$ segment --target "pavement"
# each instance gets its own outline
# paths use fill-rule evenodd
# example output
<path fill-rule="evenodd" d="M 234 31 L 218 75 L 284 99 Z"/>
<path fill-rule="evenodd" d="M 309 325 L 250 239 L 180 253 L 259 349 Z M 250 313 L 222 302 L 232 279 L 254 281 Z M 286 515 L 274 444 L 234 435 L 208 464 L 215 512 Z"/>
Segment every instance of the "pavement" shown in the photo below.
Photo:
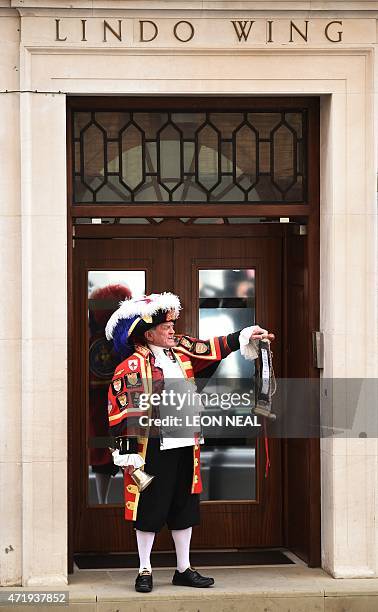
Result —
<path fill-rule="evenodd" d="M 69 608 L 70 612 L 378 612 L 378 579 L 335 579 L 319 568 L 309 568 L 293 555 L 294 565 L 196 568 L 205 575 L 212 575 L 215 579 L 215 586 L 207 589 L 196 589 L 188 587 L 178 587 L 171 584 L 173 569 L 153 569 L 154 589 L 152 593 L 145 594 L 135 593 L 134 586 L 136 571 L 128 569 L 96 570 L 80 570 L 76 568 L 74 574 L 70 575 L 68 588 L 70 603 Z M 0 612 L 8 612 L 32 607 L 28 606 L 0 606 Z M 38 607 L 42 612 L 57 611 L 57 606 L 42 605 Z"/>

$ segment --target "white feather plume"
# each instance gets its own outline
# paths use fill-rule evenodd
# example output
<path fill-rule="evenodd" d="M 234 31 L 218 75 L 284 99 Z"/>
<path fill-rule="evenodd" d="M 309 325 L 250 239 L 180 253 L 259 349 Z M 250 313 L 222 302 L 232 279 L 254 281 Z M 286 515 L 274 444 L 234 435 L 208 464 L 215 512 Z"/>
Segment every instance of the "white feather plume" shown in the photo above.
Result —
<path fill-rule="evenodd" d="M 173 310 L 178 318 L 181 307 L 179 297 L 169 292 L 165 292 L 160 294 L 152 294 L 140 299 L 129 298 L 124 301 L 120 302 L 120 307 L 113 313 L 108 322 L 105 329 L 106 339 L 110 341 L 113 337 L 114 330 L 120 320 L 138 316 L 142 317 L 148 315 L 152 316 L 160 310 L 165 311 Z M 144 301 L 144 299 L 150 300 L 152 301 Z"/>

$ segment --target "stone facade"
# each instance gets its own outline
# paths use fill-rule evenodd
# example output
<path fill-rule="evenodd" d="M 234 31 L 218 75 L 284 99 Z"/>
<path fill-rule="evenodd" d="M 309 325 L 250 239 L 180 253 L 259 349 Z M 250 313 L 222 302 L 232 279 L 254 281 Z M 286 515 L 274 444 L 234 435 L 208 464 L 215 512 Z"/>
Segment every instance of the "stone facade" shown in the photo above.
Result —
<path fill-rule="evenodd" d="M 376 195 L 377 150 L 377 7 L 375 1 L 232 1 L 178 2 L 122 0 L 0 0 L 1 88 L 1 150 L 0 266 L 2 285 L 0 328 L 1 361 L 0 376 L 1 427 L 5 440 L 0 449 L 0 585 L 31 585 L 64 584 L 67 580 L 67 372 L 66 101 L 66 94 L 183 94 L 316 95 L 321 97 L 321 123 L 320 278 L 321 328 L 325 336 L 325 377 L 378 377 L 377 322 L 377 222 Z M 334 577 L 378 577 L 378 447 L 376 439 L 322 440 L 321 455 L 322 485 L 322 566 Z"/>

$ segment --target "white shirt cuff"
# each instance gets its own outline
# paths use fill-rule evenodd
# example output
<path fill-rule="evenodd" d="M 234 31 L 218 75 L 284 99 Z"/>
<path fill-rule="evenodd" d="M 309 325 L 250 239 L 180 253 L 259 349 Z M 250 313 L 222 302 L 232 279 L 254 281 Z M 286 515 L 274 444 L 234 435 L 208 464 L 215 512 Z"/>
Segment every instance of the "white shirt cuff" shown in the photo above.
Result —
<path fill-rule="evenodd" d="M 255 360 L 258 356 L 258 340 L 251 340 L 250 338 L 254 330 L 260 327 L 256 325 L 247 327 L 241 330 L 239 337 L 240 351 L 242 355 L 246 360 L 251 361 Z M 263 333 L 268 333 L 265 329 Z"/>
<path fill-rule="evenodd" d="M 114 464 L 120 467 L 132 466 L 136 469 L 141 467 L 145 463 L 142 457 L 138 454 L 132 454 L 134 453 L 120 455 L 117 448 L 112 454 Z"/>

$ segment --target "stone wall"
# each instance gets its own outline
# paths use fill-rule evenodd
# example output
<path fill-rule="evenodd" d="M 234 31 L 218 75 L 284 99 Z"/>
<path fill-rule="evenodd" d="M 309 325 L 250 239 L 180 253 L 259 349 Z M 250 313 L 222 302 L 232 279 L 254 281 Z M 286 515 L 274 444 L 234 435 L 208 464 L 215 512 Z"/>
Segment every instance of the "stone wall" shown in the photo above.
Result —
<path fill-rule="evenodd" d="M 195 3 L 175 5 L 158 2 L 133 5 L 127 2 L 99 2 L 76 1 L 68 11 L 66 2 L 14 0 L 11 9 L 1 9 L 2 89 L 25 92 L 2 94 L 2 144 L 6 160 L 1 172 L 1 276 L 4 289 L 0 316 L 2 429 L 6 434 L 6 444 L 1 447 L 1 472 L 0 583 L 29 585 L 63 583 L 67 580 L 67 376 L 66 353 L 67 330 L 66 145 L 65 100 L 66 94 L 178 94 L 319 95 L 321 99 L 321 248 L 321 329 L 325 335 L 325 377 L 377 377 L 377 312 L 376 113 L 373 102 L 377 100 L 376 19 L 373 2 L 281 2 L 265 11 L 265 2 Z M 376 439 L 322 440 L 322 566 L 335 577 L 377 576 L 378 447 Z M 255 21 L 257 39 L 238 40 L 233 21 Z M 343 20 L 344 39 L 332 43 L 324 34 L 327 23 Z M 160 35 L 148 43 L 141 40 L 140 20 L 156 22 Z M 150 23 L 143 31 L 143 38 L 151 38 L 155 27 Z M 306 19 L 312 27 L 307 42 L 303 37 Z M 274 40 L 269 42 L 269 21 L 274 21 Z M 180 26 L 174 37 L 174 25 L 183 20 L 188 23 Z M 112 28 L 105 27 L 107 39 L 104 43 L 104 19 Z M 196 34 L 189 39 L 190 23 Z M 293 21 L 303 34 L 289 26 Z M 119 20 L 124 24 L 119 40 Z"/>

